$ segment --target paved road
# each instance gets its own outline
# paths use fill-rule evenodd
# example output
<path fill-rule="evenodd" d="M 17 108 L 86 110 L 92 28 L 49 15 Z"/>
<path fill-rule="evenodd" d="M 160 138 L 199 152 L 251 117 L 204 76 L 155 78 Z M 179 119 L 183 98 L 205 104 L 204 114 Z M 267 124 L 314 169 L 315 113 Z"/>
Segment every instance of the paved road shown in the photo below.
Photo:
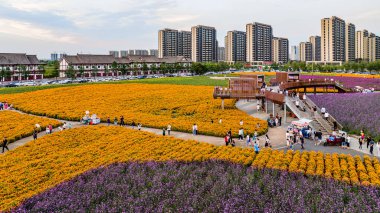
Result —
<path fill-rule="evenodd" d="M 218 146 L 225 146 L 224 138 L 211 136 L 199 135 L 195 136 L 189 133 L 187 133 L 172 131 L 170 136 L 166 137 L 173 137 L 185 140 L 193 140 L 207 143 L 212 144 Z M 272 145 L 273 149 L 286 150 L 286 144 L 285 137 L 286 129 L 289 124 L 289 122 L 281 127 L 269 128 L 268 132 Z M 338 147 L 325 147 L 321 145 L 314 146 L 313 142 L 307 141 L 305 145 L 305 150 L 311 151 L 312 150 L 317 151 L 321 151 L 325 153 L 342 153 L 354 155 L 358 155 L 362 156 L 366 153 L 368 153 L 368 151 L 359 152 L 351 149 L 342 149 Z M 256 112 L 256 101 L 252 102 L 242 101 L 238 101 L 236 107 L 254 117 L 260 118 L 266 120 L 268 116 L 265 112 Z M 9 149 L 12 150 L 25 144 L 33 141 L 33 136 L 30 136 L 14 142 L 9 145 Z M 153 133 L 157 135 L 162 135 L 162 130 L 160 129 L 150 128 L 144 127 L 140 130 L 143 131 Z M 85 126 L 77 122 L 59 120 L 59 121 L 73 124 L 72 125 L 72 128 L 79 128 Z M 245 141 L 238 141 L 236 138 L 236 147 L 246 147 Z M 263 136 L 260 137 L 260 146 L 263 146 L 265 141 Z M 44 137 L 46 135 L 44 131 L 38 134 L 38 138 Z M 298 144 L 295 148 L 295 150 L 300 150 L 300 146 Z M 57 128 L 53 130 L 53 134 L 60 130 Z M 132 128 L 132 126 L 126 126 L 126 128 Z M 19 111 L 15 111 L 20 113 L 25 114 L 25 113 Z M 107 124 L 102 123 L 101 125 L 107 126 Z"/>
<path fill-rule="evenodd" d="M 359 145 L 356 139 L 352 138 L 351 145 L 351 149 L 343 149 L 339 147 L 318 145 L 319 146 L 315 146 L 313 141 L 306 140 L 305 145 L 305 151 L 320 151 L 326 153 L 337 153 L 342 154 L 340 153 L 355 155 L 363 156 L 365 155 L 369 155 L 369 150 L 363 144 L 363 150 L 358 151 L 358 147 Z M 273 128 L 269 128 L 268 134 L 271 139 L 273 149 L 283 150 L 287 150 L 286 145 L 285 135 L 287 126 L 290 125 L 291 121 L 296 120 L 292 118 L 288 118 L 288 122 L 281 127 Z M 266 120 L 270 116 L 264 112 L 257 112 L 256 108 L 257 102 L 253 101 L 248 102 L 244 100 L 241 100 L 236 103 L 237 108 L 241 110 L 254 117 Z M 278 114 L 283 115 L 283 111 L 278 108 L 280 107 L 275 107 L 275 114 L 280 113 Z M 301 145 L 296 145 L 294 150 L 301 150 Z M 379 152 L 375 148 L 374 155 L 379 156 Z M 268 110 L 272 110 L 272 107 L 269 107 Z M 268 112 L 272 114 L 272 111 Z"/>

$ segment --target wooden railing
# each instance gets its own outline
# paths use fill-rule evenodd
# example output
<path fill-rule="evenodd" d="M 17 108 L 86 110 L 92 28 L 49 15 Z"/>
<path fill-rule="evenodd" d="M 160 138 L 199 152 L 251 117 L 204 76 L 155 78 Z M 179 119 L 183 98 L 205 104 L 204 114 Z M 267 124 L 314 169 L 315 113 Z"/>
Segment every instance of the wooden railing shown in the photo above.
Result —
<path fill-rule="evenodd" d="M 270 100 L 274 102 L 279 104 L 283 104 L 285 101 L 285 95 L 283 94 L 267 91 L 265 91 L 265 98 L 268 100 Z"/>

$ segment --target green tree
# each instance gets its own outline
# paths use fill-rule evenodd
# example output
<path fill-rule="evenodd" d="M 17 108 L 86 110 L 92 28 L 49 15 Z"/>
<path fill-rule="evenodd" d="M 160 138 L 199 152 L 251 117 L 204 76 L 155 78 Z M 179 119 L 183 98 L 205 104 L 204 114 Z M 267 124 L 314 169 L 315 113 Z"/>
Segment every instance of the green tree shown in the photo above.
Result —
<path fill-rule="evenodd" d="M 19 65 L 18 68 L 19 75 L 19 79 L 20 81 L 23 77 L 26 81 L 29 75 L 29 72 L 26 66 L 24 65 Z"/>
<path fill-rule="evenodd" d="M 119 68 L 118 70 L 119 67 L 117 62 L 116 61 L 113 61 L 112 65 L 111 63 L 111 69 L 116 75 L 117 77 L 118 75 Z"/>
<path fill-rule="evenodd" d="M 94 78 L 95 80 L 98 72 L 98 68 L 96 66 L 92 66 L 91 73 Z"/>
<path fill-rule="evenodd" d="M 126 75 L 126 74 L 128 71 L 127 65 L 125 64 L 120 64 L 119 66 L 121 67 L 119 69 L 122 75 Z"/>
<path fill-rule="evenodd" d="M 159 68 L 162 72 L 162 74 L 166 74 L 167 68 L 167 64 L 165 63 L 161 63 L 160 66 L 160 68 Z"/>
<path fill-rule="evenodd" d="M 76 71 L 72 65 L 70 65 L 67 70 L 66 72 L 66 76 L 71 79 L 74 80 L 76 77 Z"/>
<path fill-rule="evenodd" d="M 150 68 L 153 73 L 154 75 L 157 69 L 157 65 L 156 64 L 152 64 Z"/>
<path fill-rule="evenodd" d="M 105 65 L 104 68 L 104 75 L 107 76 L 108 76 L 108 75 L 110 72 L 108 68 L 108 65 Z"/>
<path fill-rule="evenodd" d="M 78 71 L 82 79 L 84 77 L 85 71 L 84 66 L 79 66 L 79 70 Z"/>
<path fill-rule="evenodd" d="M 142 69 L 144 73 L 145 76 L 145 74 L 149 69 L 146 63 L 144 62 L 142 66 Z"/>
<path fill-rule="evenodd" d="M 184 68 L 182 64 L 180 63 L 175 63 L 175 69 L 178 74 L 179 72 L 180 71 L 184 69 Z"/>

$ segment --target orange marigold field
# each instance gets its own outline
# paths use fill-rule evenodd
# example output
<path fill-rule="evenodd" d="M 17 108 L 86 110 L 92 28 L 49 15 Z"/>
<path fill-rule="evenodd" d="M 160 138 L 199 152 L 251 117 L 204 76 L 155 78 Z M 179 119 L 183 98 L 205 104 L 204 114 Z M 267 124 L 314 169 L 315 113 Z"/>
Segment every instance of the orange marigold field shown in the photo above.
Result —
<path fill-rule="evenodd" d="M 1 99 L 13 104 L 15 108 L 29 113 L 68 120 L 79 120 L 84 116 L 84 112 L 88 110 L 92 113 L 96 114 L 105 122 L 109 116 L 112 122 L 116 116 L 118 118 L 123 115 L 127 124 L 131 124 L 132 120 L 136 123 L 142 123 L 143 126 L 157 128 L 163 128 L 171 124 L 172 130 L 186 132 L 192 132 L 192 124 L 196 123 L 200 134 L 219 136 L 223 136 L 231 128 L 236 136 L 240 127 L 239 121 L 243 119 L 245 132 L 253 133 L 255 130 L 260 134 L 266 133 L 268 127 L 266 121 L 254 118 L 239 110 L 234 106 L 235 102 L 232 100 L 225 100 L 225 110 L 221 110 L 221 101 L 212 99 L 213 87 L 201 86 L 163 85 L 139 84 L 133 84 L 115 85 L 92 85 L 64 88 L 60 88 L 8 95 L 2 96 Z M 222 118 L 222 124 L 217 123 L 220 118 Z M 210 120 L 214 121 L 213 125 Z"/>
<path fill-rule="evenodd" d="M 50 124 L 56 127 L 62 124 L 61 122 L 51 119 L 38 117 L 7 110 L 2 110 L 4 111 L 0 111 L 0 138 L 2 142 L 3 136 L 7 137 L 8 141 L 11 142 L 32 135 L 36 124 L 40 125 L 43 130 Z"/>
<path fill-rule="evenodd" d="M 0 211 L 8 210 L 13 207 L 18 205 L 24 200 L 42 192 L 58 184 L 71 179 L 91 169 L 109 165 L 113 163 L 135 161 L 139 162 L 154 161 L 164 162 L 172 160 L 185 162 L 202 161 L 213 159 L 223 160 L 257 168 L 269 168 L 303 174 L 307 176 L 312 176 L 316 175 L 341 181 L 350 184 L 356 184 L 380 186 L 380 164 L 378 159 L 366 156 L 363 161 L 359 156 L 354 157 L 343 154 L 324 154 L 320 152 L 298 152 L 263 149 L 257 156 L 252 149 L 236 148 L 223 146 L 219 147 L 209 144 L 192 141 L 185 141 L 171 137 L 157 136 L 153 134 L 120 127 L 89 126 L 56 133 L 41 138 L 0 156 L 0 190 Z"/>

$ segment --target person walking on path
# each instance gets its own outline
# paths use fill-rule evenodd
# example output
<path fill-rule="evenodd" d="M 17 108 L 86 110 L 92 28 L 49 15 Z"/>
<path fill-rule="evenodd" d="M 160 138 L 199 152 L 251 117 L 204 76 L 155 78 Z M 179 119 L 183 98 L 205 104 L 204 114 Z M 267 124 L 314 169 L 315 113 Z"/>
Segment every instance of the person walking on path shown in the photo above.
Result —
<path fill-rule="evenodd" d="M 372 139 L 371 140 L 371 136 L 368 136 L 366 140 L 367 144 L 366 143 L 367 146 L 367 150 L 369 147 L 370 143 Z"/>
<path fill-rule="evenodd" d="M 370 154 L 373 155 L 374 146 L 375 144 L 374 140 L 371 139 L 370 143 L 369 141 L 370 147 Z"/>
<path fill-rule="evenodd" d="M 171 127 L 170 123 L 167 127 L 168 134 L 169 136 L 171 131 Z"/>
<path fill-rule="evenodd" d="M 301 145 L 301 149 L 304 149 L 304 137 L 302 136 L 300 136 Z"/>
<path fill-rule="evenodd" d="M 33 139 L 36 140 L 37 138 L 37 132 L 36 128 L 33 132 Z"/>
<path fill-rule="evenodd" d="M 165 128 L 161 129 L 163 130 L 163 134 L 162 132 L 163 136 L 165 136 L 166 132 Z"/>
<path fill-rule="evenodd" d="M 361 138 L 359 138 L 359 149 L 362 150 L 363 139 Z"/>
<path fill-rule="evenodd" d="M 117 125 L 118 124 L 118 120 L 116 116 L 114 119 L 114 125 Z"/>
<path fill-rule="evenodd" d="M 49 129 L 49 133 L 52 134 L 53 132 L 53 128 L 51 124 L 50 123 L 48 127 Z"/>
<path fill-rule="evenodd" d="M 227 147 L 229 143 L 229 137 L 227 133 L 224 138 L 225 144 Z"/>
<path fill-rule="evenodd" d="M 192 132 L 194 136 L 196 135 L 197 131 L 197 127 L 195 123 L 194 123 L 192 128 Z"/>
<path fill-rule="evenodd" d="M 259 154 L 260 148 L 259 149 L 259 144 L 255 142 L 254 146 L 254 150 L 256 154 Z"/>
<path fill-rule="evenodd" d="M 108 117 L 107 120 L 107 125 L 110 126 L 111 122 L 110 117 Z"/>
<path fill-rule="evenodd" d="M 132 129 L 134 129 L 136 125 L 136 124 L 133 120 L 132 122 L 131 126 L 132 124 Z"/>
<path fill-rule="evenodd" d="M 138 123 L 138 129 L 140 132 L 142 125 L 141 123 Z"/>
<path fill-rule="evenodd" d="M 326 121 L 328 121 L 329 115 L 329 113 L 327 112 L 325 112 L 324 117 Z"/>
<path fill-rule="evenodd" d="M 279 120 L 279 126 L 283 125 L 282 124 L 282 116 L 280 116 L 278 120 Z"/>
<path fill-rule="evenodd" d="M 247 134 L 246 139 L 246 145 L 248 148 L 251 142 L 251 139 L 249 134 Z"/>
<path fill-rule="evenodd" d="M 125 125 L 124 121 L 124 117 L 122 116 L 120 116 L 120 126 L 124 126 Z"/>
<path fill-rule="evenodd" d="M 244 137 L 244 132 L 243 128 L 240 128 L 239 131 L 239 141 L 243 141 Z"/>
<path fill-rule="evenodd" d="M 8 141 L 6 137 L 4 137 L 2 147 L 2 152 L 3 154 L 6 148 L 9 152 L 9 149 L 7 145 L 8 145 Z"/>

